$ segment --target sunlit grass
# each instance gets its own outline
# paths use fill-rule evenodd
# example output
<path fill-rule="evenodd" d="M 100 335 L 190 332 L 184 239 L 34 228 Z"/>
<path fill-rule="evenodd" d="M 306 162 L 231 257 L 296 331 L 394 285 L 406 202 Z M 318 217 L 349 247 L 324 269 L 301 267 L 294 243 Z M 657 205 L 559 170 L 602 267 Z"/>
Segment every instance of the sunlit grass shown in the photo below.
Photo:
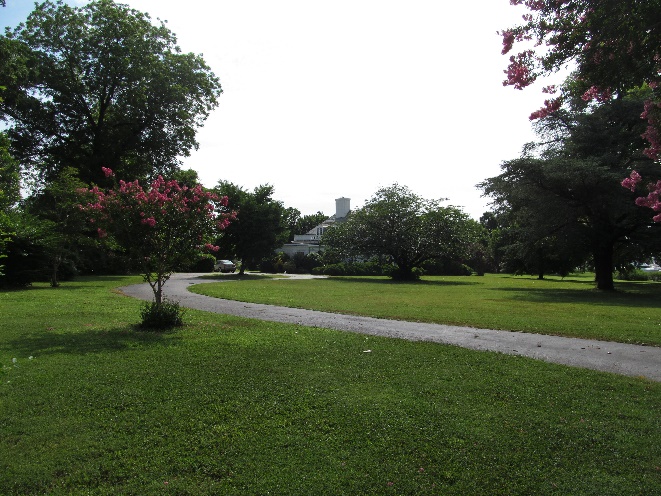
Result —
<path fill-rule="evenodd" d="M 400 320 L 428 322 L 484 328 L 552 334 L 642 344 L 661 345 L 661 283 L 618 283 L 616 292 L 596 291 L 591 276 L 579 275 L 563 279 L 551 278 L 544 280 L 506 275 L 487 275 L 483 277 L 425 277 L 421 282 L 409 283 L 393 282 L 386 278 L 364 277 L 336 277 L 325 279 L 299 280 L 247 280 L 232 284 L 204 284 L 191 287 L 191 291 L 211 296 L 238 300 Z"/>
<path fill-rule="evenodd" d="M 67 283 L 55 290 L 42 286 L 23 291 L 0 292 L 0 495 L 154 494 L 231 495 L 260 494 L 565 494 L 634 495 L 661 493 L 661 385 L 644 380 L 555 365 L 523 358 L 421 342 L 412 342 L 188 311 L 184 328 L 160 334 L 136 331 L 141 303 L 113 292 L 113 287 L 141 281 L 136 278 L 99 278 Z"/>

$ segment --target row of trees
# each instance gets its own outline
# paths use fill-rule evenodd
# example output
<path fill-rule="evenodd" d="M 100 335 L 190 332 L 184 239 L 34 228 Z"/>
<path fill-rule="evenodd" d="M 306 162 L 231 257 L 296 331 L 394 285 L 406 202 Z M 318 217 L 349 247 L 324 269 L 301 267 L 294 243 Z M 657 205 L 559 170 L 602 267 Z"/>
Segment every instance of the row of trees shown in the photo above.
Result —
<path fill-rule="evenodd" d="M 394 278 L 415 279 L 417 269 L 464 262 L 479 272 L 501 266 L 539 272 L 564 272 L 583 263 L 594 264 L 599 289 L 613 289 L 612 267 L 657 254 L 658 226 L 647 212 L 634 206 L 633 197 L 643 195 L 644 183 L 657 175 L 657 136 L 660 131 L 658 25 L 650 19 L 660 12 L 659 0 L 624 9 L 612 2 L 536 1 L 511 0 L 513 4 L 525 4 L 530 12 L 523 25 L 503 31 L 504 53 L 517 43 L 535 40 L 548 52 L 527 49 L 511 57 L 505 83 L 520 89 L 571 60 L 577 69 L 561 87 L 545 90 L 557 94 L 533 115 L 541 141 L 527 146 L 520 158 L 503 163 L 503 173 L 479 185 L 495 202 L 496 210 L 476 223 L 458 209 L 420 198 L 402 185 L 385 188 L 324 236 L 326 262 L 375 259 L 382 264 L 392 264 Z M 0 84 L 3 88 L 0 114 L 8 129 L 0 138 L 0 258 L 6 276 L 33 281 L 37 267 L 47 266 L 52 284 L 57 285 L 59 272 L 75 263 L 84 270 L 130 268 L 130 246 L 98 246 L 98 231 L 90 226 L 77 192 L 94 186 L 106 195 L 116 187 L 114 176 L 103 174 L 104 167 L 129 184 L 152 184 L 141 192 L 147 195 L 170 183 L 170 190 L 197 191 L 197 174 L 180 170 L 180 158 L 196 147 L 195 133 L 215 106 L 222 87 L 201 56 L 181 53 L 173 33 L 147 15 L 109 0 L 96 0 L 78 8 L 50 0 L 37 5 L 24 24 L 0 37 Z M 196 191 L 213 205 L 214 217 L 235 219 L 214 242 L 224 256 L 240 259 L 242 269 L 257 268 L 263 257 L 297 233 L 304 233 L 324 219 L 323 213 L 306 216 L 274 199 L 272 186 L 262 185 L 250 191 L 222 180 L 211 192 Z M 661 183 L 656 183 L 638 203 L 659 211 Z M 27 185 L 28 197 L 20 201 L 20 184 Z"/>

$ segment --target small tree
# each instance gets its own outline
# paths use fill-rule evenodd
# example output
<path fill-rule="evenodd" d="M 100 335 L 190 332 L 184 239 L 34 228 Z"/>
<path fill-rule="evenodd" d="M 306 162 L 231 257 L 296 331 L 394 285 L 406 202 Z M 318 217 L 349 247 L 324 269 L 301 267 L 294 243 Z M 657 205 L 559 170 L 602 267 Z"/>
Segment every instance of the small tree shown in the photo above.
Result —
<path fill-rule="evenodd" d="M 127 252 L 153 290 L 155 307 L 160 308 L 163 302 L 162 287 L 172 274 L 205 251 L 217 251 L 218 247 L 210 243 L 228 225 L 233 217 L 232 211 L 222 215 L 215 214 L 216 205 L 227 205 L 227 197 L 221 198 L 213 193 L 204 191 L 200 185 L 194 187 L 180 186 L 176 180 L 166 181 L 160 176 L 145 190 L 137 180 L 129 183 L 120 180 L 113 190 L 103 191 L 96 187 L 84 191 L 92 200 L 80 207 L 90 214 L 90 222 L 96 225 L 100 237 L 112 239 Z M 103 168 L 107 177 L 114 175 L 111 169 Z"/>

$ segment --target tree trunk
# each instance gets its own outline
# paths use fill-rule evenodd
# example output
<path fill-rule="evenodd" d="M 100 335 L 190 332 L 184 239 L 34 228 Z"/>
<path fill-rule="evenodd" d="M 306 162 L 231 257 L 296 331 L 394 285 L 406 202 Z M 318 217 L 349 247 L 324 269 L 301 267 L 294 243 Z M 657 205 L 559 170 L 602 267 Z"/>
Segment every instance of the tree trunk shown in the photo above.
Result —
<path fill-rule="evenodd" d="M 158 274 L 157 277 L 157 284 L 155 294 L 155 300 L 157 307 L 160 307 L 162 302 L 162 279 Z"/>
<path fill-rule="evenodd" d="M 595 248 L 593 253 L 595 269 L 595 278 L 598 290 L 613 291 L 614 289 L 613 274 L 613 243 L 601 243 Z"/>
<path fill-rule="evenodd" d="M 60 262 L 61 261 L 57 259 L 53 262 L 52 267 L 50 286 L 54 288 L 59 287 L 60 284 L 58 280 L 58 273 Z"/>

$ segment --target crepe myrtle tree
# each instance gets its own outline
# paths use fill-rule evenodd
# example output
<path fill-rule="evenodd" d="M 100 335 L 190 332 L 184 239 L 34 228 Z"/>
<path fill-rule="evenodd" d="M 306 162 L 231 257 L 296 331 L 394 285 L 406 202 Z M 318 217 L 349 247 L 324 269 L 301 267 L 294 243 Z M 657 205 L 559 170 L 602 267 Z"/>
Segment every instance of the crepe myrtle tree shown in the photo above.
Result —
<path fill-rule="evenodd" d="M 504 83 L 520 90 L 532 84 L 541 76 L 546 76 L 572 65 L 573 71 L 560 87 L 548 86 L 543 91 L 552 95 L 544 102 L 544 106 L 530 115 L 531 121 L 557 112 L 566 102 L 581 100 L 599 105 L 625 96 L 628 91 L 638 88 L 649 89 L 649 95 L 640 108 L 641 116 L 648 124 L 643 136 L 648 143 L 644 153 L 650 158 L 657 161 L 661 158 L 661 23 L 661 0 L 651 0 L 627 2 L 595 0 L 510 0 L 511 5 L 523 5 L 527 10 L 522 24 L 502 30 L 503 54 L 509 54 L 516 45 L 523 49 L 510 56 Z M 648 181 L 648 194 L 637 199 L 637 205 L 650 207 L 656 212 L 660 212 L 661 182 Z M 627 188 L 636 190 L 642 181 L 639 173 L 635 172 L 622 183 Z M 661 221 L 661 216 L 655 215 L 655 221 Z"/>
<path fill-rule="evenodd" d="M 163 302 L 163 286 L 174 272 L 204 251 L 216 252 L 219 248 L 211 243 L 230 223 L 235 215 L 231 212 L 219 215 L 216 211 L 216 205 L 227 205 L 227 198 L 205 191 L 199 184 L 193 187 L 182 186 L 175 180 L 165 180 L 160 176 L 144 189 L 138 181 L 126 182 L 121 180 L 111 189 L 105 191 L 95 187 L 81 190 L 88 200 L 79 207 L 89 214 L 89 222 L 96 226 L 99 237 L 111 240 L 124 250 L 138 267 L 153 290 L 155 307 L 160 307 Z M 114 176 L 112 169 L 103 168 L 104 175 L 109 178 Z"/>

